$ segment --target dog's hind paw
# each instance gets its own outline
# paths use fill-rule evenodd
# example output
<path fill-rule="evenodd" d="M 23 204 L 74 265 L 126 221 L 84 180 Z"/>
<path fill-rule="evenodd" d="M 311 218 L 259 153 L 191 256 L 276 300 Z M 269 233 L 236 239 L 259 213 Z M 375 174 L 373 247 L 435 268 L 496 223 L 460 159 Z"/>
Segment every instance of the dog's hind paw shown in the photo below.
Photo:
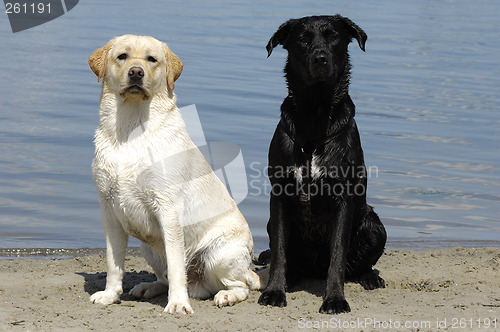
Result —
<path fill-rule="evenodd" d="M 149 283 L 141 283 L 137 285 L 131 290 L 129 291 L 129 295 L 138 298 L 151 298 L 156 296 L 160 294 L 166 293 L 168 290 L 168 285 L 159 281 Z"/>
<path fill-rule="evenodd" d="M 214 304 L 219 307 L 230 306 L 234 305 L 235 303 L 239 302 L 235 294 L 230 291 L 220 291 L 215 295 L 214 300 Z"/>
<path fill-rule="evenodd" d="M 360 276 L 358 280 L 359 284 L 364 287 L 365 290 L 372 290 L 380 288 L 385 288 L 385 283 L 384 279 L 379 276 L 378 271 L 374 270 Z"/>
<path fill-rule="evenodd" d="M 214 304 L 219 307 L 230 306 L 243 301 L 248 298 L 249 292 L 248 288 L 237 287 L 227 290 L 220 290 L 214 297 Z"/>
<path fill-rule="evenodd" d="M 322 305 L 319 310 L 320 313 L 327 314 L 335 314 L 347 312 L 351 312 L 350 307 L 347 301 L 342 297 L 331 297 L 333 298 L 328 298 L 324 300 Z"/>
<path fill-rule="evenodd" d="M 283 307 L 287 306 L 286 297 L 285 292 L 284 292 L 280 290 L 265 290 L 261 295 L 258 301 L 259 304 L 264 305 L 270 305 L 279 307 Z"/>
<path fill-rule="evenodd" d="M 256 263 L 259 265 L 266 265 L 270 263 L 271 252 L 270 249 L 266 249 L 268 250 L 264 251 L 259 255 Z"/>

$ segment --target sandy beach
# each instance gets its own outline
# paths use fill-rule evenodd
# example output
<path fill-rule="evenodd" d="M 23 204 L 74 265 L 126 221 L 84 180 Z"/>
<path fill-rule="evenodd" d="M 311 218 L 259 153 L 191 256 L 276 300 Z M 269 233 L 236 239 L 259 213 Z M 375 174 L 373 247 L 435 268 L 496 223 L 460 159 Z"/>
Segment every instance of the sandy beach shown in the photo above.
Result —
<path fill-rule="evenodd" d="M 500 248 L 452 248 L 415 251 L 386 251 L 376 266 L 387 285 L 385 289 L 367 291 L 357 284 L 347 283 L 345 289 L 346 297 L 351 307 L 351 313 L 330 316 L 317 313 L 322 301 L 324 282 L 316 280 L 307 280 L 287 292 L 288 306 L 284 308 L 264 307 L 257 303 L 260 292 L 252 290 L 249 299 L 232 307 L 216 308 L 211 300 L 191 300 L 195 315 L 185 316 L 174 316 L 162 313 L 167 301 L 166 294 L 143 302 L 130 297 L 125 293 L 139 282 L 155 280 L 151 270 L 143 258 L 132 255 L 127 256 L 124 283 L 125 294 L 121 297 L 121 303 L 108 306 L 96 305 L 89 302 L 89 295 L 104 288 L 106 273 L 105 258 L 101 253 L 65 259 L 35 259 L 25 258 L 0 260 L 0 331 L 137 331 L 156 330 L 173 331 L 182 330 L 205 331 L 284 331 L 322 329 L 327 330 L 378 331 L 382 330 L 407 331 L 500 331 Z"/>

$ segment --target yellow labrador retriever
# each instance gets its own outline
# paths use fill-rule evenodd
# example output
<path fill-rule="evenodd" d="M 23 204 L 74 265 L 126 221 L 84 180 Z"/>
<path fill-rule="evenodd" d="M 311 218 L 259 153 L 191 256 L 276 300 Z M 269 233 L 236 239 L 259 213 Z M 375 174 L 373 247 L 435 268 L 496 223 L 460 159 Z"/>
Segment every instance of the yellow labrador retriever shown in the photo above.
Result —
<path fill-rule="evenodd" d="M 174 83 L 182 72 L 183 64 L 166 44 L 147 36 L 124 35 L 113 39 L 89 57 L 90 69 L 103 81 L 100 102 L 100 122 L 95 135 L 95 156 L 92 166 L 93 176 L 99 195 L 106 241 L 108 270 L 105 290 L 97 292 L 89 298 L 94 303 L 111 304 L 119 301 L 122 290 L 125 252 L 130 234 L 142 241 L 141 251 L 157 276 L 157 282 L 139 284 L 130 291 L 132 296 L 149 298 L 168 291 L 168 303 L 164 312 L 193 314 L 188 297 L 209 298 L 215 294 L 214 301 L 217 306 L 232 305 L 246 299 L 250 289 L 260 289 L 260 279 L 250 268 L 253 244 L 249 227 L 225 187 L 213 172 L 201 153 L 188 136 L 185 126 L 175 102 Z"/>

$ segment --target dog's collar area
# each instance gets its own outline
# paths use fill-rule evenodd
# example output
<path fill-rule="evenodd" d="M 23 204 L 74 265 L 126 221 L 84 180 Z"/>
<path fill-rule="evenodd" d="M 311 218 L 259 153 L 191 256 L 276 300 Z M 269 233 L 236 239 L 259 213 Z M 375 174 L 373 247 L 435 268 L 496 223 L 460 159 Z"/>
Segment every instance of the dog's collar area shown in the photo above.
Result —
<path fill-rule="evenodd" d="M 291 140 L 300 147 L 301 152 L 304 154 L 312 156 L 312 155 L 317 149 L 326 145 L 338 137 L 349 128 L 353 125 L 355 121 L 353 116 L 351 116 L 347 123 L 341 128 L 332 134 L 325 137 L 321 139 L 310 141 L 305 140 L 293 134 L 288 126 L 283 123 L 285 122 L 281 119 L 278 125 L 279 125 Z"/>

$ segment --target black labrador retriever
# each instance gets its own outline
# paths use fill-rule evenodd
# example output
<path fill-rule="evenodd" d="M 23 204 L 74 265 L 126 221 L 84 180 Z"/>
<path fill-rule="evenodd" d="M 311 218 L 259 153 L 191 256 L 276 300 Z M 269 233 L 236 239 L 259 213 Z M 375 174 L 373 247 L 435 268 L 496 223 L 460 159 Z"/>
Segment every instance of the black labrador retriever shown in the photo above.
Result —
<path fill-rule="evenodd" d="M 346 17 L 336 16 L 314 16 L 290 20 L 281 25 L 267 44 L 268 57 L 279 43 L 288 51 L 288 59 L 284 70 L 289 92 L 281 107 L 281 118 L 270 144 L 268 173 L 272 186 L 270 202 L 270 217 L 267 228 L 270 239 L 270 279 L 267 287 L 258 300 L 261 305 L 286 306 L 286 284 L 301 277 L 326 278 L 326 291 L 319 312 L 331 314 L 351 311 L 344 295 L 344 280 L 359 282 L 366 290 L 386 287 L 384 281 L 373 268 L 383 252 L 387 237 L 385 229 L 372 207 L 366 203 L 367 174 L 358 130 L 354 119 L 355 107 L 348 93 L 351 68 L 348 53 L 348 45 L 354 37 L 363 51 L 367 37 L 364 31 Z"/>

